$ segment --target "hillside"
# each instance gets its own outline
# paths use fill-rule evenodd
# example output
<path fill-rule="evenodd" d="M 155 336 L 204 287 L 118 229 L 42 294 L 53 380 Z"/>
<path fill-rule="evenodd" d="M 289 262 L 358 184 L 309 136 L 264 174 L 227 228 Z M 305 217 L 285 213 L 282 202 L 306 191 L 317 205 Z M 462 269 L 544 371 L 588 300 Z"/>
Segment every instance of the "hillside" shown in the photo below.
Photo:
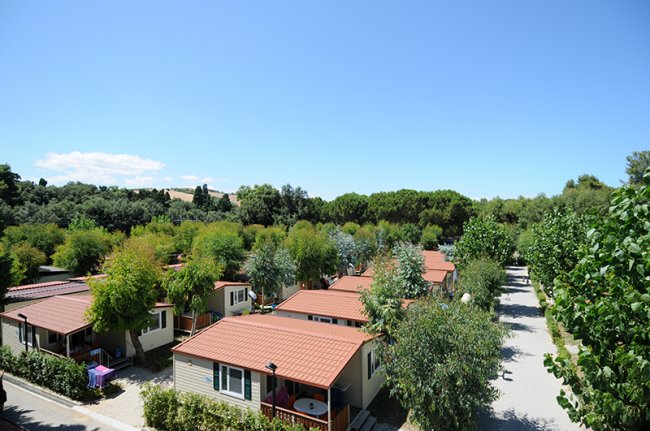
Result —
<path fill-rule="evenodd" d="M 193 197 L 194 190 L 189 188 L 173 188 L 164 190 L 169 193 L 169 194 L 172 199 L 180 199 L 184 201 L 191 202 Z M 219 191 L 213 190 L 209 190 L 210 195 L 219 199 L 222 198 L 225 193 Z M 240 204 L 235 194 L 229 194 L 229 200 L 235 205 L 239 206 Z"/>

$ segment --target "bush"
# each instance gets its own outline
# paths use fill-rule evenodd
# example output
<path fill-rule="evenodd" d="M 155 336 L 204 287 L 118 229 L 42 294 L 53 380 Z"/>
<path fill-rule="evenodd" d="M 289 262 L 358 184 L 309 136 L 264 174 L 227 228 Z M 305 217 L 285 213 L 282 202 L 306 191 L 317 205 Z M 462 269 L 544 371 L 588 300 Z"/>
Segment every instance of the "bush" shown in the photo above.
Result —
<path fill-rule="evenodd" d="M 234 430 L 241 431 L 305 431 L 303 426 L 284 423 L 278 419 L 270 420 L 259 411 L 245 410 L 235 406 L 215 400 L 209 397 L 193 393 L 180 393 L 171 388 L 165 389 L 149 383 L 144 385 L 140 395 L 144 402 L 144 417 L 148 426 L 167 431 L 182 431 L 193 429 L 208 431 Z"/>
<path fill-rule="evenodd" d="M 464 224 L 464 233 L 460 240 L 456 243 L 456 255 L 459 266 L 463 267 L 472 260 L 480 258 L 487 258 L 495 260 L 503 265 L 510 261 L 512 257 L 514 249 L 514 245 L 511 237 L 503 226 L 497 223 L 494 216 L 484 218 L 475 217 L 468 222 Z"/>
<path fill-rule="evenodd" d="M 501 286 L 506 282 L 506 273 L 502 266 L 497 262 L 489 259 L 478 259 L 469 262 L 463 270 L 460 278 L 456 286 L 456 296 L 459 297 L 464 293 L 468 293 L 472 296 L 472 300 L 474 304 L 486 310 L 490 310 L 494 307 L 495 303 L 501 292 Z"/>
<path fill-rule="evenodd" d="M 88 377 L 85 365 L 77 363 L 72 359 L 53 356 L 32 350 L 27 353 L 23 352 L 18 356 L 13 355 L 10 349 L 3 345 L 0 349 L 0 368 L 8 372 L 73 399 L 80 400 L 88 396 L 90 392 L 87 386 L 88 382 Z"/>

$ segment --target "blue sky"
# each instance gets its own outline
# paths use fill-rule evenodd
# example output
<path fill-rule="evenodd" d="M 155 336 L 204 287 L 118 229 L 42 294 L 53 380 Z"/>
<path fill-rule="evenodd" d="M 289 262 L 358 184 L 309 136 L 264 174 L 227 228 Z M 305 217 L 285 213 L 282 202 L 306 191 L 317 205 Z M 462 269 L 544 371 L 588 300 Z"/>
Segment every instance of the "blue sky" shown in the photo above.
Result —
<path fill-rule="evenodd" d="M 327 200 L 349 191 L 364 193 L 409 188 L 421 190 L 452 188 L 473 198 L 559 193 L 567 180 L 587 172 L 614 186 L 625 177 L 625 157 L 634 151 L 650 149 L 650 1 L 610 1 L 338 1 L 93 1 L 30 2 L 22 0 L 4 0 L 0 5 L 0 160 L 27 179 L 47 178 L 54 185 L 72 180 L 132 187 L 194 186 L 204 181 L 218 190 L 233 191 L 243 184 L 293 184 Z"/>

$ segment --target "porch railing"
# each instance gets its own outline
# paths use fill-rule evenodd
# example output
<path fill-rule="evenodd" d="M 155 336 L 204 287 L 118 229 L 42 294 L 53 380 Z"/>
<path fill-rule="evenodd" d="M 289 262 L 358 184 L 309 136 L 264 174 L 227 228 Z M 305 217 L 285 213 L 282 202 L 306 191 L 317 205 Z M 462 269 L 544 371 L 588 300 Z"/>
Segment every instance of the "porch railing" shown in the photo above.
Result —
<path fill-rule="evenodd" d="M 328 425 L 326 415 L 324 415 L 324 419 L 317 418 L 292 410 L 276 406 L 276 417 L 287 423 L 303 425 L 307 429 L 314 428 L 323 431 L 328 431 Z M 331 431 L 346 431 L 349 427 L 349 406 L 347 403 L 340 411 L 336 412 L 331 419 Z M 264 415 L 270 418 L 272 417 L 272 405 L 261 402 L 261 409 Z"/>

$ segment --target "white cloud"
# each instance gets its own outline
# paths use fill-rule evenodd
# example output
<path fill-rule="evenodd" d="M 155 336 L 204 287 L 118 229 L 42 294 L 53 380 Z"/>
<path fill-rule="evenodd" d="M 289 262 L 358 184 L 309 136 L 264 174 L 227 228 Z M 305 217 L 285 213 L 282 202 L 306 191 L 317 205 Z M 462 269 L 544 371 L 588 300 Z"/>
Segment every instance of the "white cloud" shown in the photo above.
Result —
<path fill-rule="evenodd" d="M 189 182 L 197 182 L 199 179 L 199 177 L 195 175 L 184 175 L 180 178 L 183 180 Z"/>
<path fill-rule="evenodd" d="M 163 180 L 168 183 L 171 183 L 173 180 L 173 178 L 169 176 L 165 176 L 164 178 L 163 176 Z"/>
<path fill-rule="evenodd" d="M 97 152 L 74 152 L 64 154 L 49 152 L 44 159 L 35 161 L 35 166 L 48 170 L 61 173 L 47 178 L 50 183 L 59 184 L 71 181 L 77 181 L 105 185 L 112 185 L 122 182 L 128 185 L 138 185 L 142 186 L 151 184 L 155 179 L 151 176 L 145 176 L 144 173 L 154 173 L 162 170 L 165 166 L 163 162 L 143 158 L 137 155 L 125 154 L 116 154 Z"/>

